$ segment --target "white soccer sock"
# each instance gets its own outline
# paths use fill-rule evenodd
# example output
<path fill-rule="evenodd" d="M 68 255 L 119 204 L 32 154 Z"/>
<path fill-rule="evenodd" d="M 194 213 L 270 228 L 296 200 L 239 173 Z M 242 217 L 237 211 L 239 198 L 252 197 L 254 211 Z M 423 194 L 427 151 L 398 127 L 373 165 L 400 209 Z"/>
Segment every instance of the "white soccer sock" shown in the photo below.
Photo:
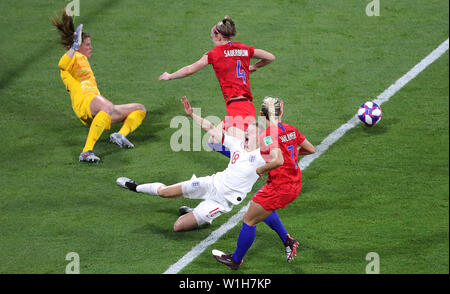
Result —
<path fill-rule="evenodd" d="M 159 187 L 164 186 L 165 186 L 164 184 L 160 183 L 149 183 L 145 184 L 139 185 L 136 187 L 136 191 L 140 193 L 144 193 L 152 195 L 159 196 L 158 192 Z"/>

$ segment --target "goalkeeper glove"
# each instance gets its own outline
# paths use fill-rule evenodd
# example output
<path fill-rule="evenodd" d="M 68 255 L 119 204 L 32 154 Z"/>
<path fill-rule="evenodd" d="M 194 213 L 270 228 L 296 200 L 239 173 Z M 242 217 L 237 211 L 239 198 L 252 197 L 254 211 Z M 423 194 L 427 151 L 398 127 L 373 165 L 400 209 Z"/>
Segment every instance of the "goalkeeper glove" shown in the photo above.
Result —
<path fill-rule="evenodd" d="M 77 51 L 81 45 L 82 41 L 82 32 L 83 24 L 80 24 L 77 28 L 75 32 L 74 33 L 74 40 L 73 44 L 71 48 L 72 49 L 75 51 Z"/>

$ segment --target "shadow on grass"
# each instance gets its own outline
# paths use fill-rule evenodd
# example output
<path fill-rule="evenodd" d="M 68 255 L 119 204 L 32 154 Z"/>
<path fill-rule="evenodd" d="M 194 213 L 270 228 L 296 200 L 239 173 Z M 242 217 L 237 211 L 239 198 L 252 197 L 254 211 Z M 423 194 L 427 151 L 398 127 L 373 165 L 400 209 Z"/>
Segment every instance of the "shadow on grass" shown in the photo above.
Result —
<path fill-rule="evenodd" d="M 362 131 L 368 135 L 381 135 L 389 131 L 390 128 L 395 125 L 399 123 L 400 120 L 397 118 L 388 118 L 390 119 L 386 119 L 382 120 L 377 124 L 373 126 L 367 126 L 361 123 L 361 127 Z"/>
<path fill-rule="evenodd" d="M 190 231 L 180 232 L 175 232 L 173 229 L 173 223 L 177 220 L 178 216 L 174 215 L 173 221 L 166 223 L 162 223 L 158 222 L 152 223 L 147 224 L 138 229 L 135 230 L 131 233 L 144 234 L 148 234 L 160 236 L 161 239 L 166 239 L 170 241 L 196 241 L 200 242 L 207 236 L 208 236 L 215 227 L 207 225 L 195 229 Z"/>

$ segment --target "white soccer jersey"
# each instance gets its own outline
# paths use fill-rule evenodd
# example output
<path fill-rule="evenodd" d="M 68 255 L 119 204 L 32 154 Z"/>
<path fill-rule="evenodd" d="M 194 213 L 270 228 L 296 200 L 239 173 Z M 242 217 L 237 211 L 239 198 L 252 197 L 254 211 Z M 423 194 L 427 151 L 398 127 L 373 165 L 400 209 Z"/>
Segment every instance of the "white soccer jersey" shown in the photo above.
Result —
<path fill-rule="evenodd" d="M 214 185 L 218 191 L 223 192 L 223 196 L 234 205 L 239 204 L 251 190 L 253 186 L 259 177 L 256 172 L 256 169 L 266 163 L 262 157 L 259 148 L 251 152 L 246 151 L 244 147 L 244 142 L 235 137 L 224 134 L 224 138 L 223 145 L 230 149 L 230 161 L 227 168 L 223 171 L 219 172 L 214 175 Z"/>

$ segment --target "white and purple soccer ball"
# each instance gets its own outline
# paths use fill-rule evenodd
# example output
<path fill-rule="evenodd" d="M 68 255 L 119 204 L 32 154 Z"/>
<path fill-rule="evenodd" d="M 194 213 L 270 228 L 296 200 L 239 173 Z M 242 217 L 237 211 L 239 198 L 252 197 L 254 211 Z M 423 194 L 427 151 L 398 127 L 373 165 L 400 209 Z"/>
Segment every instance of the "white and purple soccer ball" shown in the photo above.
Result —
<path fill-rule="evenodd" d="M 357 114 L 359 119 L 364 123 L 369 126 L 372 126 L 378 123 L 381 119 L 382 115 L 382 111 L 380 107 L 376 103 L 369 101 L 362 104 L 361 105 L 358 109 L 358 110 Z"/>

